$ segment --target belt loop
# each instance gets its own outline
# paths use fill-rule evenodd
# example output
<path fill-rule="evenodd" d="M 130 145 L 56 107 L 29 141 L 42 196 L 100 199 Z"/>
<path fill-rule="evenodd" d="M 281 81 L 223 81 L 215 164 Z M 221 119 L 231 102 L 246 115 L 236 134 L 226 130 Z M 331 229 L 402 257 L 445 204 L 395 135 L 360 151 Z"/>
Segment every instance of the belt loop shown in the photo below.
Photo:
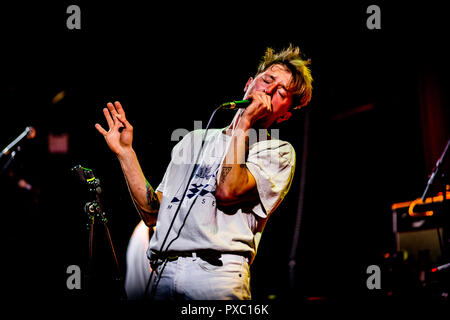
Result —
<path fill-rule="evenodd" d="M 192 256 L 194 261 L 197 259 L 197 255 L 196 252 L 192 252 Z"/>

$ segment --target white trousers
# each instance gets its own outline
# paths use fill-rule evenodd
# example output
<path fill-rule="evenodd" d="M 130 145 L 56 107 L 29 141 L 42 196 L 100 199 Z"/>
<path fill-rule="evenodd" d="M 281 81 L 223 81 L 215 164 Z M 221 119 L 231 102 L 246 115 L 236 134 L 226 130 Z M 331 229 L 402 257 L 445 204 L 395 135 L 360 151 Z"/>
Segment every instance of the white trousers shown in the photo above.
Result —
<path fill-rule="evenodd" d="M 246 300 L 251 299 L 250 284 L 250 275 L 248 259 L 240 255 L 228 254 L 222 254 L 221 260 L 223 265 L 219 266 L 213 265 L 206 261 L 198 257 L 180 257 L 176 260 L 162 263 L 157 266 L 152 278 L 149 292 L 154 300 Z"/>

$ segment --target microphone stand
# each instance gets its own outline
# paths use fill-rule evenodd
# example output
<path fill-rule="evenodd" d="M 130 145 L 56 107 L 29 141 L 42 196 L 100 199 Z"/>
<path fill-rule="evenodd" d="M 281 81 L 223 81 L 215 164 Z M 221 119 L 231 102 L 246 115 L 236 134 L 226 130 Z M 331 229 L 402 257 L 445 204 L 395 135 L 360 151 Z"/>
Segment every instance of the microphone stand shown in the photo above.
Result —
<path fill-rule="evenodd" d="M 9 158 L 5 163 L 0 171 L 0 176 L 4 175 L 3 174 L 12 162 L 14 159 L 16 155 L 16 151 L 12 151 Z M 19 147 L 18 150 L 19 152 Z M 0 156 L 1 158 L 1 154 Z"/>
<path fill-rule="evenodd" d="M 425 189 L 422 196 L 422 203 L 426 198 L 429 192 L 429 190 L 431 186 L 434 182 L 435 177 L 438 176 L 438 179 L 443 179 L 443 177 L 444 173 L 440 174 L 442 164 L 447 153 L 450 143 L 450 139 L 449 139 L 445 148 L 441 156 L 436 163 L 436 165 L 431 174 L 428 181 Z M 444 185 L 444 201 L 445 199 L 445 183 Z"/>
<path fill-rule="evenodd" d="M 81 180 L 87 183 L 89 192 L 95 194 L 95 198 L 91 201 L 87 201 L 84 206 L 84 210 L 88 217 L 87 230 L 89 233 L 89 246 L 88 244 L 89 252 L 88 268 L 91 273 L 93 266 L 93 261 L 94 257 L 93 253 L 94 235 L 94 228 L 96 221 L 100 221 L 103 225 L 105 229 L 107 239 L 114 261 L 116 273 L 116 277 L 113 279 L 120 289 L 120 298 L 125 301 L 126 297 L 126 294 L 122 284 L 121 272 L 118 260 L 111 236 L 109 228 L 107 224 L 108 220 L 102 204 L 100 200 L 100 195 L 102 191 L 100 184 L 100 180 L 94 177 L 92 170 L 78 165 L 70 169 L 73 171 L 77 171 L 80 176 Z"/>
<path fill-rule="evenodd" d="M 442 256 L 447 260 L 450 258 L 450 235 L 449 231 L 450 225 L 450 213 L 449 202 L 447 198 L 447 178 L 444 172 L 441 172 L 443 163 L 448 151 L 450 144 L 450 139 L 449 139 L 440 157 L 436 163 L 436 165 L 431 174 L 428 181 L 425 189 L 422 196 L 422 202 L 425 200 L 430 190 L 430 188 L 434 183 L 435 177 L 438 180 L 442 189 L 443 198 L 440 206 L 438 209 L 438 214 L 443 217 L 444 224 L 443 225 L 443 235 L 444 243 Z M 450 263 L 446 263 L 432 269 L 431 272 L 436 272 L 450 268 Z"/>

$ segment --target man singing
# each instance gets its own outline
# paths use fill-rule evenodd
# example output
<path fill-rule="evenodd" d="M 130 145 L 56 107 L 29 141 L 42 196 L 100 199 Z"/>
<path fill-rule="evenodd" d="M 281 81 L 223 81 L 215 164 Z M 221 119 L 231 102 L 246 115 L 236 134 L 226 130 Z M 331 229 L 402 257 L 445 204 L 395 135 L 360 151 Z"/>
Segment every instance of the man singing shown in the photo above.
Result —
<path fill-rule="evenodd" d="M 299 48 L 291 46 L 277 53 L 268 48 L 259 66 L 255 77 L 248 80 L 244 89 L 244 98 L 252 101 L 246 109 L 239 109 L 230 125 L 222 129 L 196 130 L 186 135 L 172 150 L 172 159 L 167 168 L 162 181 L 155 190 L 145 178 L 132 146 L 133 128 L 126 118 L 124 110 L 119 102 L 109 103 L 103 112 L 109 127 L 108 132 L 98 124 L 95 125 L 119 160 L 133 199 L 142 219 L 147 226 L 157 226 L 147 252 L 153 271 L 147 290 L 148 296 L 155 299 L 219 300 L 251 298 L 249 268 L 255 256 L 262 232 L 269 217 L 281 202 L 290 188 L 295 166 L 295 151 L 288 142 L 275 139 L 268 134 L 258 135 L 258 139 L 249 139 L 255 136 L 252 132 L 266 132 L 272 124 L 289 120 L 292 110 L 308 105 L 312 92 L 312 79 L 307 60 L 302 59 Z"/>

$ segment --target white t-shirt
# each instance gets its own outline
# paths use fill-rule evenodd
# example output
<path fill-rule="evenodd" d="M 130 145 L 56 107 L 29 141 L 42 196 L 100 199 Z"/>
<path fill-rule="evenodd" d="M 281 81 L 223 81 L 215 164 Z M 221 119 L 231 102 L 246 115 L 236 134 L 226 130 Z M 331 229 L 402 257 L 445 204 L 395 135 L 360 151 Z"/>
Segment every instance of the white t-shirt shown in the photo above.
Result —
<path fill-rule="evenodd" d="M 205 140 L 202 153 L 196 162 L 205 130 L 195 130 L 186 135 L 172 150 L 172 159 L 159 186 L 155 190 L 162 192 L 163 196 L 158 215 L 155 233 L 150 242 L 148 256 L 151 251 L 160 252 L 171 251 L 194 251 L 204 249 L 211 249 L 223 252 L 239 252 L 248 253 L 252 262 L 256 253 L 263 229 L 270 215 L 282 201 L 290 188 L 295 168 L 295 151 L 289 143 L 279 140 L 267 140 L 254 143 L 250 146 L 246 164 L 256 181 L 259 199 L 252 203 L 244 203 L 234 206 L 218 207 L 215 195 L 216 183 L 221 165 L 231 138 L 220 129 L 209 129 Z M 194 175 L 179 209 L 180 203 L 194 167 L 194 163 L 198 163 Z M 179 210 L 163 248 L 161 248 L 174 215 Z"/>

